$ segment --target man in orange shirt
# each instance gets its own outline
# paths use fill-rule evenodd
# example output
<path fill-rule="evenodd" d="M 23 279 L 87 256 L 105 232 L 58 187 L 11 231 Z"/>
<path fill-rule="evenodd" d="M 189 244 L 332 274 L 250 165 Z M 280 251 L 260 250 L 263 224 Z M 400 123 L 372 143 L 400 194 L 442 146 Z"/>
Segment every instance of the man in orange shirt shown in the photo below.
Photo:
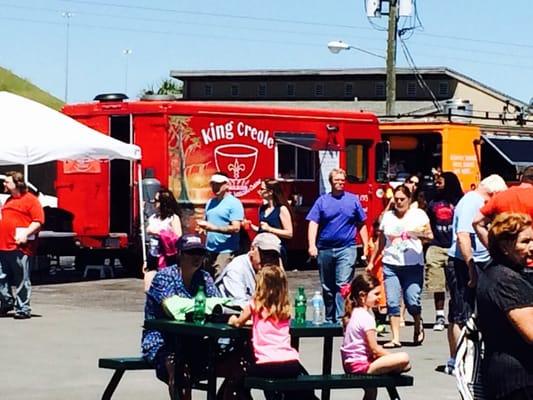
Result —
<path fill-rule="evenodd" d="M 505 212 L 514 212 L 528 214 L 533 218 L 533 166 L 528 166 L 522 173 L 520 185 L 511 187 L 503 192 L 499 192 L 494 196 L 482 207 L 473 221 L 473 227 L 483 245 L 488 248 L 488 231 L 490 223 L 496 215 Z"/>
<path fill-rule="evenodd" d="M 2 207 L 0 223 L 0 313 L 5 315 L 13 307 L 15 311 L 14 319 L 26 319 L 31 318 L 30 298 L 31 298 L 30 261 L 34 256 L 37 244 L 35 238 L 44 221 L 44 211 L 36 196 L 28 192 L 24 177 L 20 172 L 7 172 L 4 184 L 4 190 L 11 195 Z M 16 286 L 15 299 L 11 290 L 11 285 Z"/>

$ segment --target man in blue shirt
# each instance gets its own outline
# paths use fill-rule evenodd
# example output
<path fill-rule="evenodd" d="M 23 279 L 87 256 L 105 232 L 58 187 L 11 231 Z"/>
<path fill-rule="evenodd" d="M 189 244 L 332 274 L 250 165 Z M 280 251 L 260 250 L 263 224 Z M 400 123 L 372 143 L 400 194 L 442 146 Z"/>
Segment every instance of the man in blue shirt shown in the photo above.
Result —
<path fill-rule="evenodd" d="M 340 320 L 344 312 L 344 300 L 340 293 L 340 288 L 352 280 L 356 255 L 356 236 L 358 228 L 362 241 L 364 252 L 366 252 L 368 243 L 368 232 L 365 224 L 366 216 L 357 195 L 344 191 L 346 172 L 341 169 L 333 169 L 328 176 L 332 189 L 330 193 L 324 194 L 317 199 L 306 218 L 309 222 L 308 231 L 308 252 L 310 257 L 317 258 L 326 311 L 326 321 L 333 322 Z"/>
<path fill-rule="evenodd" d="M 227 175 L 221 172 L 217 172 L 210 178 L 210 186 L 215 196 L 208 201 L 205 208 L 205 220 L 197 220 L 197 224 L 201 232 L 207 232 L 206 245 L 208 253 L 206 266 L 210 273 L 216 278 L 233 258 L 236 253 L 239 249 L 239 234 L 242 220 L 244 219 L 244 209 L 242 203 L 229 192 L 229 179 Z"/>
<path fill-rule="evenodd" d="M 476 189 L 465 194 L 457 204 L 455 209 L 452 226 L 452 244 L 448 251 L 449 260 L 445 268 L 446 283 L 450 293 L 449 310 L 448 340 L 449 344 L 450 356 L 446 366 L 446 371 L 451 374 L 454 370 L 456 347 L 461 329 L 474 311 L 475 291 L 477 276 L 474 264 L 484 264 L 491 259 L 488 251 L 475 233 L 472 223 L 482 206 L 496 193 L 505 190 L 507 187 L 503 179 L 497 175 L 492 175 L 482 180 Z"/>

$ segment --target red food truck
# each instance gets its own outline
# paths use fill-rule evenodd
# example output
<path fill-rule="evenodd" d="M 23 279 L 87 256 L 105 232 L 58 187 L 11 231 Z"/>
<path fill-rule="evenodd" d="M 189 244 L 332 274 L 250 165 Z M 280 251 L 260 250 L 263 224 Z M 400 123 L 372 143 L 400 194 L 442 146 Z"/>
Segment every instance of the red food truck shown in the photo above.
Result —
<path fill-rule="evenodd" d="M 208 180 L 214 171 L 224 171 L 230 178 L 231 191 L 244 203 L 246 217 L 256 224 L 261 200 L 257 190 L 262 178 L 272 177 L 281 181 L 284 192 L 292 202 L 294 236 L 289 246 L 289 254 L 305 255 L 307 245 L 305 216 L 319 194 L 329 189 L 328 174 L 332 168 L 341 167 L 347 171 L 346 190 L 358 194 L 371 222 L 382 212 L 388 169 L 388 142 L 381 142 L 378 120 L 372 113 L 234 105 L 221 103 L 166 100 L 156 96 L 134 101 L 126 101 L 123 95 L 98 95 L 95 102 L 65 105 L 62 112 L 112 138 L 139 145 L 142 149 L 142 171 L 150 169 L 161 184 L 172 190 L 182 207 L 182 223 L 185 231 L 194 231 L 196 218 L 201 217 L 205 203 L 212 195 Z M 128 161 L 88 162 L 80 161 L 58 163 L 56 184 L 59 207 L 74 213 L 73 227 L 85 249 L 131 249 L 139 232 L 138 177 L 133 164 Z"/>

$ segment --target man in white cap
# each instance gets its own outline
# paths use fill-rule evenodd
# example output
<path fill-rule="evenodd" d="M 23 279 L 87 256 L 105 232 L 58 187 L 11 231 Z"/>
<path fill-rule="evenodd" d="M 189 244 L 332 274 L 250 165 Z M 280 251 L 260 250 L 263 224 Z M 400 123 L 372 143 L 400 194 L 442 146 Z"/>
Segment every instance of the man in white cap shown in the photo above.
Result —
<path fill-rule="evenodd" d="M 210 186 L 215 196 L 208 201 L 205 208 L 205 220 L 197 220 L 197 225 L 201 231 L 207 232 L 206 242 L 206 246 L 208 253 L 206 266 L 210 273 L 216 278 L 231 260 L 239 249 L 239 234 L 242 220 L 244 219 L 244 211 L 242 203 L 229 192 L 229 179 L 227 175 L 221 172 L 217 172 L 210 178 Z"/>
<path fill-rule="evenodd" d="M 249 302 L 255 290 L 255 276 L 257 271 L 264 266 L 273 265 L 280 266 L 280 255 L 281 241 L 276 235 L 269 233 L 261 233 L 256 236 L 252 242 L 250 251 L 246 254 L 235 257 L 220 274 L 216 280 L 215 283 L 222 295 L 233 299 L 233 303 L 243 306 Z"/>

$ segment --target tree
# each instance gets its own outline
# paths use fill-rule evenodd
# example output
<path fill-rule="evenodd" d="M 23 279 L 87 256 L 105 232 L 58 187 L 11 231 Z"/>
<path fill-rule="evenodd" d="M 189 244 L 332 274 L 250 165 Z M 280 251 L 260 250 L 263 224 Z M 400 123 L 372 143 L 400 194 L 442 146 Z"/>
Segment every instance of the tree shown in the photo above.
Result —
<path fill-rule="evenodd" d="M 181 96 L 183 92 L 183 85 L 172 79 L 168 78 L 160 81 L 156 89 L 152 83 L 148 88 L 142 90 L 140 94 L 140 98 L 146 95 L 170 95 Z"/>

